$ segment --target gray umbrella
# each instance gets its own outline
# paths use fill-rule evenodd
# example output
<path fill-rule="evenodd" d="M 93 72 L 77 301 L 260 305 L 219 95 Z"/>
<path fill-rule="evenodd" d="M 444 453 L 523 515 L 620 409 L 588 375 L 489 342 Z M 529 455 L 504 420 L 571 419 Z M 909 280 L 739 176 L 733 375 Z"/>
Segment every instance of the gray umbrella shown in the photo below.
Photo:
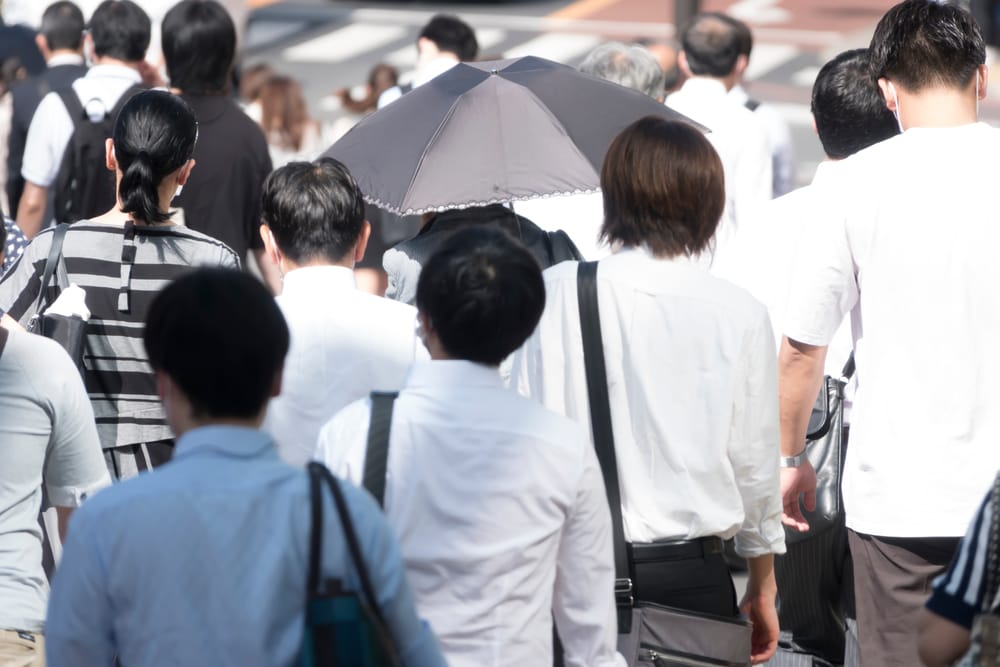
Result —
<path fill-rule="evenodd" d="M 460 64 L 361 121 L 323 154 L 340 160 L 351 170 L 370 204 L 403 215 L 597 190 L 601 163 L 611 142 L 620 131 L 640 118 L 651 115 L 694 122 L 645 95 L 554 62 L 531 56 L 517 59 Z"/>

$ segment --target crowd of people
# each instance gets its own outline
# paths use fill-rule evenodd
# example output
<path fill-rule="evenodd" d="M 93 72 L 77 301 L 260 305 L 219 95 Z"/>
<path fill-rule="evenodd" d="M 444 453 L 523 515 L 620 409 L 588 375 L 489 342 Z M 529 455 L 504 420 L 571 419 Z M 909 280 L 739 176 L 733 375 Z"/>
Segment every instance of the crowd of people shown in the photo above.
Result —
<path fill-rule="evenodd" d="M 452 209 L 423 215 L 413 236 L 389 247 L 382 226 L 401 222 L 371 207 L 347 165 L 321 153 L 330 136 L 310 115 L 298 81 L 261 65 L 238 70 L 238 24 L 217 0 L 182 0 L 158 17 L 158 43 L 150 16 L 132 0 L 105 0 L 87 17 L 69 0 L 46 7 L 37 34 L 3 33 L 6 171 L 0 311 L 0 667 L 56 665 L 453 665 L 606 667 L 636 664 L 631 613 L 644 605 L 751 625 L 741 665 L 950 665 L 984 639 L 972 626 L 996 607 L 1000 529 L 1000 411 L 994 403 L 1000 309 L 991 298 L 999 217 L 992 196 L 1000 131 L 977 120 L 989 81 L 983 32 L 966 9 L 932 0 L 904 0 L 881 17 L 868 47 L 837 54 L 815 76 L 810 111 L 826 158 L 808 186 L 793 190 L 793 146 L 781 116 L 742 87 L 754 40 L 749 26 L 724 13 L 698 13 L 675 43 L 602 43 L 579 69 L 667 104 L 688 119 L 638 118 L 615 137 L 603 157 L 599 192 Z M 378 113 L 479 52 L 474 30 L 455 16 L 437 15 L 419 32 L 417 72 L 405 77 L 386 65 L 373 69 L 363 99 L 336 93 L 351 114 Z M 830 385 L 844 392 L 835 471 L 815 470 L 806 445 L 814 406 Z M 664 645 L 641 645 L 639 663 L 722 664 Z M 55 315 L 84 323 L 82 353 L 41 325 Z M 739 599 L 731 571 L 746 568 L 746 590 Z M 819 527 L 816 500 L 838 509 Z M 163 62 L 146 59 L 152 41 Z"/>

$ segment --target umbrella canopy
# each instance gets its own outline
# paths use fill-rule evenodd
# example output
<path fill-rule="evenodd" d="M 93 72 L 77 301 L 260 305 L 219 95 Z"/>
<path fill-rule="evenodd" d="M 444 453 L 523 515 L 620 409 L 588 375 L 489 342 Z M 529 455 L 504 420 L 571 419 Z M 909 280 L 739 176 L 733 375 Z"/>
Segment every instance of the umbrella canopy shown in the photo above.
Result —
<path fill-rule="evenodd" d="M 597 190 L 601 163 L 614 137 L 634 121 L 649 115 L 694 122 L 645 95 L 554 62 L 531 56 L 517 59 L 460 64 L 361 121 L 323 154 L 342 161 L 356 178 L 369 203 L 392 212 L 405 215 Z"/>

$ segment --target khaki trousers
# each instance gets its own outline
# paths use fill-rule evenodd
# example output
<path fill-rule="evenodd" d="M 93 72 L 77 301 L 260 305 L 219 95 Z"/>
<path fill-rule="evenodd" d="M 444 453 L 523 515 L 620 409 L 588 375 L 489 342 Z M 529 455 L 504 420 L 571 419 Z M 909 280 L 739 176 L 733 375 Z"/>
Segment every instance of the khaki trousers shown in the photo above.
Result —
<path fill-rule="evenodd" d="M 45 667 L 44 636 L 40 633 L 36 633 L 8 630 L 0 630 L 0 667 Z"/>

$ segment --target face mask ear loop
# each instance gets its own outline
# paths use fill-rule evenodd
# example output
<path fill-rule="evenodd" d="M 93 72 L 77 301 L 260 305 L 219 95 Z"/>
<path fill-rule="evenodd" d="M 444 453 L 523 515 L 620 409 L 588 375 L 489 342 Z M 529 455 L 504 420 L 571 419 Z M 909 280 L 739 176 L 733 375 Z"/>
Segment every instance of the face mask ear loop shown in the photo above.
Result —
<path fill-rule="evenodd" d="M 905 131 L 901 120 L 900 107 L 897 93 L 894 85 L 890 81 L 891 92 L 893 96 L 895 109 L 894 108 L 893 113 L 901 134 Z M 977 86 L 978 84 L 978 78 L 977 80 Z"/>

